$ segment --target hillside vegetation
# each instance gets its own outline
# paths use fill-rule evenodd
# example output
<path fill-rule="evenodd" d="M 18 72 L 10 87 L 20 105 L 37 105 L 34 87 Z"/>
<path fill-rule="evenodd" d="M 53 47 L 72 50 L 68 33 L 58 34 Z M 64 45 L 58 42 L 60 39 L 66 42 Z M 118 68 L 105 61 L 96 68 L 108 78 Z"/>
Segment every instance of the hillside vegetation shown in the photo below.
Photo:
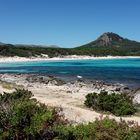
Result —
<path fill-rule="evenodd" d="M 0 55 L 3 56 L 15 56 L 26 57 L 39 56 L 42 54 L 46 54 L 50 57 L 58 57 L 56 56 L 62 57 L 68 55 L 84 55 L 105 56 L 109 55 L 116 56 L 140 56 L 140 43 L 135 41 L 133 41 L 123 38 L 116 34 L 112 33 L 106 33 L 102 35 L 101 35 L 98 39 L 92 42 L 79 47 L 73 48 L 53 48 L 49 47 L 47 48 L 41 46 L 37 46 L 35 45 L 34 47 L 29 45 L 20 45 L 4 44 L 0 44 Z"/>

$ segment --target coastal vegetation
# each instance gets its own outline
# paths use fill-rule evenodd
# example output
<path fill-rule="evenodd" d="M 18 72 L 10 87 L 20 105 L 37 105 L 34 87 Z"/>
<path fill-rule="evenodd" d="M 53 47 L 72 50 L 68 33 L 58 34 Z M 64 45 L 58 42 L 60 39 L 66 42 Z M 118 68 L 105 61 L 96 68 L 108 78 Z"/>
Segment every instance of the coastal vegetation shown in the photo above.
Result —
<path fill-rule="evenodd" d="M 2 86 L 2 88 L 9 90 L 14 90 L 15 88 L 17 89 L 21 89 L 25 88 L 21 85 L 17 85 L 17 84 L 4 81 L 0 80 L 0 86 Z"/>
<path fill-rule="evenodd" d="M 25 139 L 32 140 L 104 140 L 113 140 L 111 139 L 118 140 L 138 140 L 140 137 L 140 126 L 134 122 L 130 122 L 126 123 L 125 121 L 121 120 L 118 122 L 113 119 L 109 119 L 108 117 L 103 118 L 102 116 L 94 122 L 86 124 L 78 124 L 74 125 L 69 122 L 64 117 L 62 113 L 60 108 L 52 108 L 40 103 L 35 99 L 30 91 L 22 89 L 18 89 L 12 93 L 8 93 L 0 94 L 0 139 L 5 140 L 27 140 Z"/>
<path fill-rule="evenodd" d="M 128 94 L 115 94 L 117 93 L 107 94 L 109 93 L 105 91 L 101 91 L 98 95 L 98 93 L 91 93 L 87 95 L 86 96 L 85 105 L 88 107 L 98 111 L 107 111 L 111 113 L 112 113 L 117 116 L 132 115 L 137 112 L 137 110 L 136 106 L 138 106 L 133 103 L 133 97 L 131 96 L 126 95 Z"/>
<path fill-rule="evenodd" d="M 120 122 L 115 121 L 114 119 L 110 119 L 108 117 L 104 118 L 96 119 L 96 121 L 91 123 L 85 124 L 81 124 L 74 126 L 73 125 L 60 128 L 59 130 L 59 134 L 58 139 L 61 140 L 139 140 L 140 138 L 140 126 L 132 122 L 127 123 L 124 121 L 120 120 Z"/>
<path fill-rule="evenodd" d="M 99 56 L 109 56 L 107 55 L 116 56 L 140 56 L 140 43 L 135 41 L 133 41 L 123 38 L 118 35 L 114 33 L 105 33 L 102 35 L 96 40 L 87 44 L 83 45 L 79 47 L 71 48 L 57 48 L 45 47 L 34 45 L 36 46 L 30 45 L 20 45 L 4 44 L 0 44 L 0 55 L 3 56 L 10 56 L 29 57 L 42 56 L 42 54 L 45 54 L 49 56 L 50 57 L 63 57 L 69 55 L 80 55 Z"/>
<path fill-rule="evenodd" d="M 31 92 L 26 90 L 21 90 L 19 89 L 14 92 L 10 94 L 11 93 L 5 93 L 0 95 L 0 139 L 3 140 L 25 140 L 30 139 L 28 140 L 33 140 L 48 139 L 46 140 L 53 139 L 56 135 L 56 134 L 54 130 L 54 127 L 58 125 L 62 125 L 66 123 L 67 121 L 63 119 L 63 116 L 59 114 L 59 109 L 55 108 L 50 108 L 36 101 L 37 100 L 31 97 L 33 96 Z"/>
<path fill-rule="evenodd" d="M 31 47 L 22 47 L 18 46 L 15 47 L 9 44 L 10 45 L 0 45 L 0 55 L 3 56 L 13 56 L 26 57 L 30 57 L 41 56 L 41 54 L 45 54 L 49 56 L 50 58 L 55 57 L 61 57 L 69 55 L 81 55 L 98 56 L 106 56 L 110 55 L 115 56 L 140 56 L 140 47 L 138 46 L 128 47 L 130 46 L 122 47 L 104 47 L 106 46 L 98 47 L 99 46 L 91 47 L 86 46 L 88 47 L 69 48 L 49 48 Z"/>

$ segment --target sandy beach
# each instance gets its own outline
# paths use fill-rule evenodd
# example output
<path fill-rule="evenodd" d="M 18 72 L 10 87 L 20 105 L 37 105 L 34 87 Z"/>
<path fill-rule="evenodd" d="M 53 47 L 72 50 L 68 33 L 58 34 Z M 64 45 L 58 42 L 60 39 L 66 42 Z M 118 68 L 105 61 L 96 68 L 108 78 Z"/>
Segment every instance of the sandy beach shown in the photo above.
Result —
<path fill-rule="evenodd" d="M 93 121 L 97 118 L 101 117 L 109 116 L 109 118 L 113 118 L 117 120 L 118 122 L 121 118 L 110 114 L 105 114 L 98 112 L 94 112 L 96 111 L 87 108 L 84 104 L 86 94 L 95 92 L 99 93 L 102 90 L 108 91 L 109 93 L 116 92 L 116 93 L 123 92 L 135 92 L 130 90 L 122 85 L 116 85 L 103 83 L 99 81 L 86 82 L 82 81 L 76 81 L 72 83 L 62 83 L 64 82 L 58 80 L 53 77 L 44 77 L 35 75 L 21 74 L 0 74 L 0 79 L 3 81 L 16 85 L 21 85 L 26 89 L 30 90 L 33 94 L 36 99 L 41 102 L 44 103 L 49 106 L 61 107 L 66 118 L 70 121 L 74 123 L 85 123 Z M 128 121 L 134 121 L 139 123 L 140 125 L 140 117 L 136 116 L 129 116 L 127 117 L 121 117 L 123 120 Z M 4 91 L 9 92 L 15 90 L 13 89 L 9 89 L 11 90 L 4 88 L 1 84 L 0 89 L 1 94 Z M 140 94 L 140 90 L 136 92 L 138 93 L 136 94 Z"/>
<path fill-rule="evenodd" d="M 40 61 L 56 61 L 71 60 L 94 60 L 109 59 L 121 59 L 136 58 L 140 58 L 140 56 L 110 56 L 102 57 L 86 56 L 80 56 L 74 55 L 66 56 L 56 57 L 50 58 L 46 55 L 42 54 L 42 56 L 32 57 L 29 58 L 25 57 L 20 57 L 16 56 L 12 57 L 0 57 L 0 63 L 12 63 L 21 62 L 25 62 Z"/>

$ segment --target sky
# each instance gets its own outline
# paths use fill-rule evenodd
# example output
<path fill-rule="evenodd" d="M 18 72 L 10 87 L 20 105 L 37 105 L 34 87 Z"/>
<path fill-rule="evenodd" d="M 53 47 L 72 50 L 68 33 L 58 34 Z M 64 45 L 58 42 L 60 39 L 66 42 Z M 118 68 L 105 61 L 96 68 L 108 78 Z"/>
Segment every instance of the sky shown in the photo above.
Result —
<path fill-rule="evenodd" d="M 113 32 L 118 34 L 126 38 L 132 39 L 140 42 L 140 0 L 0 0 L 0 42 L 18 44 L 26 44 L 49 45 L 57 45 L 61 47 L 76 47 L 85 44 L 94 40 L 98 37 L 105 32 Z"/>

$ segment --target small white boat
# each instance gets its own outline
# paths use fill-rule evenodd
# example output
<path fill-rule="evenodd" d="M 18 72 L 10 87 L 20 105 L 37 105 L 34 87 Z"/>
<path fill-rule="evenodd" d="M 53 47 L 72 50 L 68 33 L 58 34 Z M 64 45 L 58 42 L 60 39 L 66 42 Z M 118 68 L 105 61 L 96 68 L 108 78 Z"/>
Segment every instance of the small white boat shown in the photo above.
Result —
<path fill-rule="evenodd" d="M 77 74 L 77 78 L 82 79 L 80 78 L 84 78 L 82 76 L 78 75 Z"/>

